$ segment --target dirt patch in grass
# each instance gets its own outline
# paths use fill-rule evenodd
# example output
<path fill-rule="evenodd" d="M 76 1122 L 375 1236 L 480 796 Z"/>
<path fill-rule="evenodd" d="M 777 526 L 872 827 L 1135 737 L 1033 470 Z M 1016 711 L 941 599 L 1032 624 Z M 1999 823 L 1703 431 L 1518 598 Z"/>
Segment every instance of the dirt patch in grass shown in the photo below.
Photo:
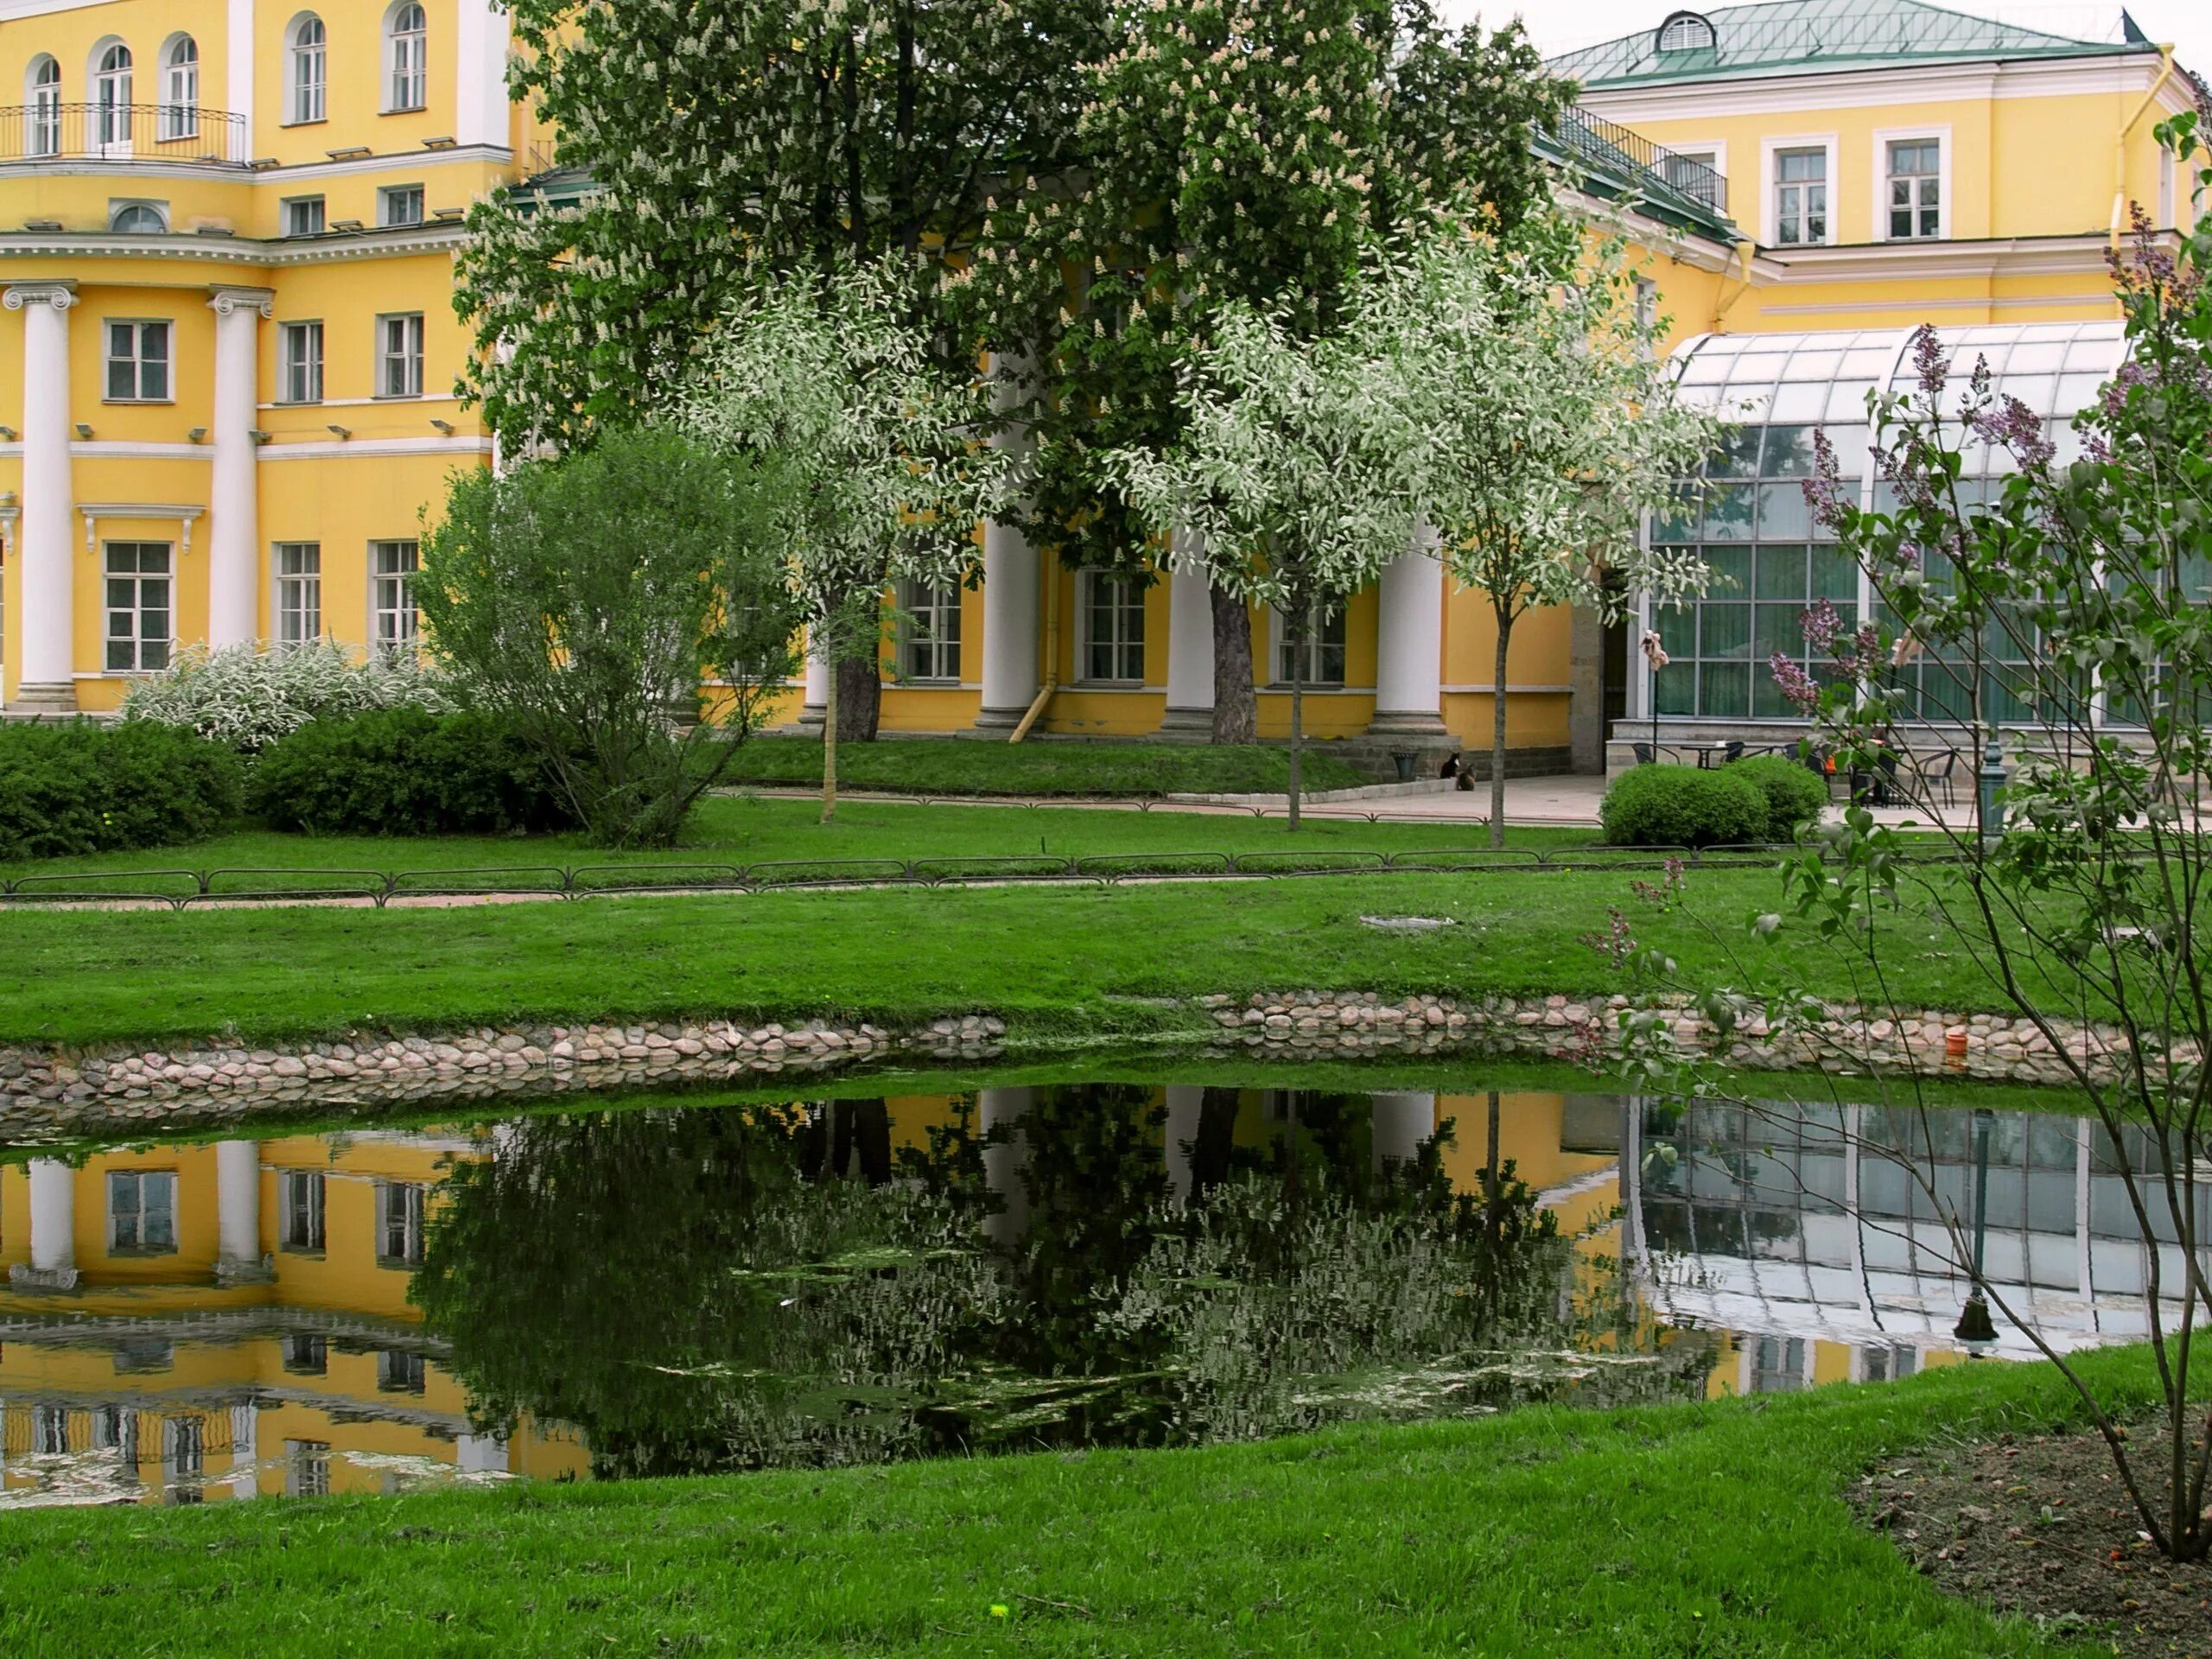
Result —
<path fill-rule="evenodd" d="M 2055 1634 L 2071 1631 L 2134 1659 L 2212 1659 L 2212 1564 L 2171 1562 L 2139 1534 L 2140 1523 L 2102 1439 L 2091 1433 L 2015 1437 L 1886 1462 L 1872 1471 L 1849 1495 L 1862 1520 L 1891 1537 L 1911 1561 L 1945 1591 L 2035 1621 Z M 2145 1465 L 2157 1462 L 2162 1426 L 2148 1422 L 2129 1431 Z M 2138 1478 L 2163 1505 L 2166 1484 L 2158 1470 L 2139 1466 Z"/>

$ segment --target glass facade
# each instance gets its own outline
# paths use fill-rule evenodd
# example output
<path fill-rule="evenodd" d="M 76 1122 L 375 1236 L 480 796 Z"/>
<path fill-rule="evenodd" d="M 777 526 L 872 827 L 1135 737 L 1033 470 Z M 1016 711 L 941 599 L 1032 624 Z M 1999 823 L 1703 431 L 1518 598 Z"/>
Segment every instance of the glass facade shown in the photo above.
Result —
<path fill-rule="evenodd" d="M 1649 619 L 1671 660 L 1649 689 L 1657 715 L 1707 720 L 1796 720 L 1773 682 L 1770 664 L 1778 652 L 1820 680 L 1831 671 L 1804 639 L 1802 613 L 1822 599 L 1832 603 L 1847 630 L 1870 613 L 1872 596 L 1857 568 L 1810 518 L 1802 487 L 1812 471 L 1815 431 L 1825 430 L 1849 490 L 1868 508 L 1886 505 L 1871 462 L 1867 397 L 1878 390 L 1907 394 L 1916 385 L 1907 329 L 1704 337 L 1687 343 L 1677 354 L 1678 382 L 1686 397 L 1739 423 L 1698 477 L 1684 480 L 1675 509 L 1653 518 L 1652 544 L 1694 548 L 1713 575 L 1707 591 L 1694 601 L 1649 607 Z M 2113 321 L 1978 327 L 1942 332 L 1955 371 L 1946 407 L 1958 409 L 1977 360 L 1987 360 L 1997 397 L 2015 396 L 2045 422 L 2063 461 L 2077 453 L 2071 423 L 2119 366 L 2125 349 L 2120 322 Z M 1952 655 L 1923 655 L 1897 670 L 1911 716 L 1936 722 L 1973 719 L 1975 694 L 1971 667 Z M 2027 718 L 2011 644 L 1993 641 L 1986 654 L 1980 690 L 1986 716 L 2006 721 Z M 2003 451 L 1969 441 L 1962 488 L 1969 502 L 2001 486 L 2012 463 Z M 1948 574 L 1932 563 L 1929 575 L 1940 584 Z"/>

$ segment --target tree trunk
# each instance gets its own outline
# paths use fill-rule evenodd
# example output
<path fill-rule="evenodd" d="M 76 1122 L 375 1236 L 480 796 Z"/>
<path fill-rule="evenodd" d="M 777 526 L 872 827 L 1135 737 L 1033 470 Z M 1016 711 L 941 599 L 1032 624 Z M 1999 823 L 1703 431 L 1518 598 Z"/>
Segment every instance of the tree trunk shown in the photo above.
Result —
<path fill-rule="evenodd" d="M 837 682 L 841 739 L 849 742 L 872 742 L 878 737 L 881 700 L 881 675 L 873 644 L 863 654 L 840 662 L 832 678 Z"/>
<path fill-rule="evenodd" d="M 1510 638 L 1514 620 L 1510 612 L 1500 607 L 1496 610 L 1497 641 L 1493 688 L 1493 724 L 1491 763 L 1491 816 L 1489 846 L 1495 850 L 1504 847 L 1506 825 L 1507 680 Z"/>
<path fill-rule="evenodd" d="M 1251 630 L 1249 610 L 1243 598 L 1217 586 L 1210 588 L 1213 639 L 1214 693 L 1211 741 L 1217 745 L 1251 744 L 1256 741 L 1256 710 Z"/>
<path fill-rule="evenodd" d="M 1302 691 L 1304 639 L 1302 632 L 1294 632 L 1291 656 L 1291 713 L 1288 790 L 1288 830 L 1294 833 L 1300 829 L 1302 776 Z"/>
<path fill-rule="evenodd" d="M 824 750 L 821 823 L 826 826 L 833 821 L 836 810 L 837 782 L 836 765 L 840 717 L 842 665 L 833 655 L 827 680 L 823 743 Z"/>
<path fill-rule="evenodd" d="M 1198 1130 L 1192 1147 L 1192 1201 L 1196 1204 L 1230 1177 L 1232 1165 L 1236 1122 L 1241 1100 L 1237 1090 L 1210 1086 L 1204 1090 Z"/>

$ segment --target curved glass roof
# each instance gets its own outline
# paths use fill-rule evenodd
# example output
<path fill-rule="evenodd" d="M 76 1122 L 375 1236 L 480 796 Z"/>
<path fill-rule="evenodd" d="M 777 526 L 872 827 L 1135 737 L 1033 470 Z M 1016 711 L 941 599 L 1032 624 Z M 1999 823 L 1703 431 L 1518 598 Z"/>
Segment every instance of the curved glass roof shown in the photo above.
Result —
<path fill-rule="evenodd" d="M 1796 334 L 1707 334 L 1688 340 L 1674 353 L 1680 387 L 1685 397 L 1751 428 L 1826 428 L 1846 477 L 1865 477 L 1868 456 L 1867 397 L 1877 389 L 1904 393 L 1916 387 L 1909 328 Z M 2126 351 L 2123 322 L 2109 319 L 2090 321 L 1976 326 L 1937 329 L 1952 365 L 1944 405 L 1948 413 L 1960 409 L 1977 361 L 1986 360 L 1996 395 L 2015 397 L 2043 420 L 2063 461 L 2075 454 L 2072 422 L 2120 367 Z M 2005 452 L 1976 442 L 1966 446 L 1966 471 L 1971 475 L 2010 471 Z"/>

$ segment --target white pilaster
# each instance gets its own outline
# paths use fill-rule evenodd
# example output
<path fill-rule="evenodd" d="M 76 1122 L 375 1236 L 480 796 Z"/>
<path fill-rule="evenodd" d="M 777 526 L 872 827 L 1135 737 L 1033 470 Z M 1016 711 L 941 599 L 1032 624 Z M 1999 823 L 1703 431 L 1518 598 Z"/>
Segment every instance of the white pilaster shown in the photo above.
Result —
<path fill-rule="evenodd" d="M 1199 1132 L 1205 1090 L 1201 1086 L 1170 1086 L 1166 1090 L 1167 1116 L 1165 1129 L 1165 1160 L 1170 1185 L 1179 1203 L 1187 1202 L 1192 1188 L 1193 1176 L 1191 1147 Z"/>
<path fill-rule="evenodd" d="M 208 302 L 216 315 L 210 531 L 207 545 L 209 578 L 208 643 L 216 647 L 248 643 L 259 637 L 257 445 L 251 434 L 257 420 L 259 324 L 273 315 L 273 292 L 264 289 L 218 287 Z"/>
<path fill-rule="evenodd" d="M 226 43 L 226 108 L 244 120 L 236 136 L 239 152 L 228 158 L 234 162 L 245 162 L 256 157 L 253 143 L 255 134 L 256 0 L 227 0 Z"/>
<path fill-rule="evenodd" d="M 488 145 L 505 149 L 512 144 L 511 107 L 505 77 L 509 56 L 510 23 L 505 10 L 492 0 L 458 0 L 455 136 L 460 145 Z"/>
<path fill-rule="evenodd" d="M 988 521 L 983 531 L 984 613 L 981 706 L 976 726 L 988 729 L 1011 729 L 1018 724 L 1039 690 L 1038 656 L 1039 572 L 1038 556 L 1022 533 L 1013 525 Z M 1026 427 L 1015 426 L 993 438 L 993 446 L 1010 453 L 1016 469 L 1022 467 L 1032 444 Z M 1020 395 L 1014 364 L 997 362 L 999 376 L 994 395 L 1001 413 Z"/>
<path fill-rule="evenodd" d="M 55 1160 L 33 1159 L 27 1166 L 30 1263 L 16 1265 L 10 1271 L 11 1287 L 20 1290 L 67 1291 L 75 1288 L 77 1279 L 74 1229 L 75 1172 L 67 1164 Z"/>
<path fill-rule="evenodd" d="M 1408 1162 L 1417 1157 L 1421 1144 L 1435 1134 L 1436 1097 L 1433 1093 L 1378 1093 L 1372 1096 L 1371 1154 L 1374 1169 L 1380 1172 L 1388 1162 Z"/>
<path fill-rule="evenodd" d="M 1385 733 L 1441 734 L 1445 729 L 1440 717 L 1441 646 L 1445 584 L 1442 563 L 1427 553 L 1412 550 L 1385 569 L 1378 589 L 1378 642 L 1376 709 L 1370 730 Z"/>
<path fill-rule="evenodd" d="M 77 302 L 73 282 L 40 282 L 11 285 L 0 301 L 7 309 L 22 312 L 24 319 L 22 517 L 16 550 L 22 564 L 18 702 L 26 708 L 74 709 L 73 517 L 74 500 L 70 448 L 70 351 L 68 312 Z"/>
<path fill-rule="evenodd" d="M 1163 730 L 1211 731 L 1214 702 L 1214 659 L 1211 605 L 1209 584 L 1203 574 L 1182 569 L 1179 563 L 1172 569 L 1169 584 L 1169 666 Z"/>
<path fill-rule="evenodd" d="M 227 1484 L 235 1500 L 250 1500 L 258 1497 L 257 1407 L 249 1403 L 230 1408 L 232 1450 L 232 1471 Z"/>
<path fill-rule="evenodd" d="M 1027 1187 L 1022 1173 L 1027 1160 L 1027 1148 L 1019 1126 L 1033 1103 L 1033 1090 L 1026 1087 L 981 1090 L 978 1098 L 978 1128 L 984 1133 L 1002 1127 L 1012 1132 L 1003 1144 L 987 1147 L 982 1154 L 987 1185 L 1001 1201 L 1001 1209 L 986 1223 L 986 1234 L 997 1243 L 1008 1243 L 1019 1241 L 1027 1231 L 1028 1208 Z"/>
<path fill-rule="evenodd" d="M 261 1217 L 262 1180 L 258 1144 L 251 1141 L 229 1140 L 216 1145 L 219 1274 L 226 1270 L 258 1271 L 263 1261 Z"/>

